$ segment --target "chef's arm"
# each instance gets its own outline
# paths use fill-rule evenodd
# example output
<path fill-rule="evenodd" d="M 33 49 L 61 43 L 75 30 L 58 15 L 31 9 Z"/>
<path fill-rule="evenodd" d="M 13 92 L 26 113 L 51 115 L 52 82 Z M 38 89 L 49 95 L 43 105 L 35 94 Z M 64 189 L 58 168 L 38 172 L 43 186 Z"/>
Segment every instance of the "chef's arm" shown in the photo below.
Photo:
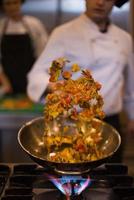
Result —
<path fill-rule="evenodd" d="M 28 77 L 28 84 L 27 91 L 28 95 L 33 101 L 38 102 L 40 101 L 41 95 L 43 98 L 43 95 L 48 86 L 49 82 L 49 76 L 48 72 L 52 61 L 60 57 L 64 57 L 64 46 L 63 41 L 61 41 L 61 34 L 56 28 L 50 37 L 48 42 L 44 50 L 39 58 L 34 65 L 31 71 L 29 72 Z"/>
<path fill-rule="evenodd" d="M 5 74 L 2 69 L 2 66 L 0 66 L 0 94 L 1 96 L 8 93 L 12 92 L 12 86 L 11 86 L 10 82 Z"/>

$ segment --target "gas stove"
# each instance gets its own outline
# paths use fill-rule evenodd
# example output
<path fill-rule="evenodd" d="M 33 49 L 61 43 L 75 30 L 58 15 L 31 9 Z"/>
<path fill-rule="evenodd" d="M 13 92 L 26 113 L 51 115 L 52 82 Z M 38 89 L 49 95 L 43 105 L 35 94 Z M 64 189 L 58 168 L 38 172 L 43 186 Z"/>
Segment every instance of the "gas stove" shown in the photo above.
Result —
<path fill-rule="evenodd" d="M 134 200 L 134 188 L 133 177 L 128 174 L 128 166 L 121 164 L 105 164 L 99 167 L 94 169 L 87 174 L 78 177 L 77 183 L 83 183 L 83 182 L 87 184 L 85 188 L 79 195 L 75 195 L 67 196 L 63 194 L 60 187 L 55 186 L 54 179 L 58 182 L 63 179 L 64 181 L 65 177 L 56 174 L 48 168 L 42 168 L 36 164 L 30 163 L 23 164 L 17 163 L 19 164 L 0 164 L 0 199 L 3 200 L 62 200 L 66 199 L 81 200 Z M 74 183 L 72 180 L 77 177 L 72 177 L 68 180 L 70 180 Z M 75 184 L 75 186 L 80 184 Z"/>

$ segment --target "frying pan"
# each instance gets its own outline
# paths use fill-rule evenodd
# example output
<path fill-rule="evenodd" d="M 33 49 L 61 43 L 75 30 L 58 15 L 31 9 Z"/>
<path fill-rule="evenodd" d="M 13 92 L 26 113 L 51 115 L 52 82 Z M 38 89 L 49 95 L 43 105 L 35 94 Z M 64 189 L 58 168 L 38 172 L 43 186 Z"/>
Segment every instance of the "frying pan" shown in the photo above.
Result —
<path fill-rule="evenodd" d="M 98 146 L 99 150 L 104 152 L 106 156 L 100 159 L 94 161 L 90 161 L 75 163 L 62 163 L 54 162 L 47 160 L 45 146 L 42 141 L 44 140 L 44 134 L 45 126 L 49 126 L 44 121 L 44 117 L 38 117 L 24 124 L 20 129 L 18 133 L 18 141 L 23 150 L 30 156 L 33 161 L 44 167 L 48 166 L 50 169 L 62 174 L 72 174 L 72 175 L 85 173 L 94 168 L 106 162 L 108 162 L 109 158 L 116 152 L 119 147 L 121 143 L 121 139 L 119 134 L 116 129 L 113 128 L 113 127 L 106 123 L 98 119 L 94 119 L 94 121 L 101 123 L 102 139 Z M 55 132 L 55 126 L 57 122 L 53 122 L 55 123 L 51 123 L 49 127 L 51 132 Z M 86 132 L 88 125 L 86 122 L 81 122 L 81 126 L 84 130 L 86 134 Z"/>

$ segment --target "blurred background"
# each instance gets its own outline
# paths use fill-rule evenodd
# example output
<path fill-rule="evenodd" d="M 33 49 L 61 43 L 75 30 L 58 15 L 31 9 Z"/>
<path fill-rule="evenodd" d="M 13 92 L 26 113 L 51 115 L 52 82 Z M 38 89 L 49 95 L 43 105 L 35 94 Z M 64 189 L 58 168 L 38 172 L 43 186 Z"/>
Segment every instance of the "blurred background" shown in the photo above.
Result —
<path fill-rule="evenodd" d="M 85 9 L 85 5 L 84 0 L 27 0 L 23 6 L 22 8 L 23 12 L 23 13 L 34 16 L 38 17 L 44 24 L 46 27 L 49 33 L 57 26 L 74 18 L 84 11 Z M 112 13 L 112 15 L 111 17 L 114 23 L 118 25 L 124 29 L 128 31 L 130 31 L 130 15 L 131 15 L 129 11 L 130 11 L 130 3 L 126 3 L 125 5 L 120 8 L 117 8 L 115 7 Z"/>
<path fill-rule="evenodd" d="M 7 110 L 0 110 L 0 162 L 31 162 L 31 161 L 20 148 L 17 141 L 17 134 L 18 130 L 22 125 L 22 124 L 31 119 L 38 116 L 42 115 L 43 111 L 43 107 L 39 106 L 35 106 L 32 110 L 24 110 L 20 112 L 12 110 L 11 112 Z M 24 14 L 35 16 L 41 20 L 45 26 L 49 34 L 50 34 L 55 27 L 74 18 L 84 12 L 85 8 L 84 0 L 27 0 L 25 4 L 23 5 L 22 10 Z M 133 21 L 134 15 L 134 4 L 132 0 L 131 3 L 127 3 L 121 8 L 114 8 L 113 13 L 112 11 L 111 17 L 112 21 L 120 27 L 129 32 L 133 35 L 133 29 L 134 19 Z M 134 167 L 134 149 L 133 145 L 134 139 L 128 138 L 125 149 L 124 161 L 129 167 L 130 173 L 134 174 L 133 165 Z M 123 125 L 125 124 L 125 115 L 121 115 L 122 119 Z M 0 17 L 3 17 L 1 12 Z"/>

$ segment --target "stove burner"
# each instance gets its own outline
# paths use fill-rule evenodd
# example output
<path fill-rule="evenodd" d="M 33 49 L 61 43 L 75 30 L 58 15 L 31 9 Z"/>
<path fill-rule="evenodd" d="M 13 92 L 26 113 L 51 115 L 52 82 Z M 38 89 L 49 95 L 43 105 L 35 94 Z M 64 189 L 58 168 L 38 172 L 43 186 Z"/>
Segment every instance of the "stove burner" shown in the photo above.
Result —
<path fill-rule="evenodd" d="M 89 186 L 91 182 L 89 176 L 86 176 L 85 178 L 81 176 L 63 176 L 59 178 L 59 177 L 54 176 L 47 174 L 45 174 L 54 185 L 67 197 L 73 196 L 77 196 L 81 194 L 81 192 L 82 192 Z"/>
<path fill-rule="evenodd" d="M 50 192 L 46 192 L 39 195 L 34 199 L 37 200 L 41 200 L 50 199 L 54 199 L 54 196 L 56 200 L 86 200 L 83 196 L 82 194 L 77 196 L 67 197 L 59 192 L 60 191 L 48 191 Z"/>
<path fill-rule="evenodd" d="M 61 200 L 116 200 L 114 199 L 115 198 L 111 199 L 111 195 L 112 191 L 111 189 L 101 189 L 103 188 L 95 189 L 91 188 L 91 190 L 89 189 L 85 190 L 84 192 L 77 196 L 78 195 L 67 197 L 61 193 L 59 192 L 61 191 L 50 191 L 43 193 L 42 193 L 37 196 L 36 196 L 35 200 L 42 200 L 49 199 L 54 200 L 52 199 Z"/>
<path fill-rule="evenodd" d="M 128 174 L 128 168 L 126 165 L 118 164 L 107 164 L 103 166 L 97 168 L 82 176 L 82 183 L 81 181 L 81 177 L 77 176 L 78 180 L 76 182 L 70 178 L 67 179 L 72 183 L 69 187 L 68 193 L 72 195 L 67 197 L 60 191 L 56 187 L 44 174 L 51 174 L 53 178 L 57 175 L 46 167 L 46 168 L 39 167 L 37 164 L 0 164 L 0 200 L 46 200 L 44 199 L 53 200 L 67 200 L 67 198 L 71 200 L 95 200 L 93 199 L 100 200 L 134 200 L 134 184 L 133 177 Z M 77 182 L 80 178 L 80 183 L 85 184 L 87 180 L 86 177 L 90 177 L 88 185 L 82 192 L 79 186 L 80 186 Z M 67 181 L 60 176 L 57 177 L 59 180 L 63 179 L 62 186 L 67 185 Z M 81 195 L 75 195 L 79 193 Z M 77 185 L 78 184 L 78 187 L 74 187 Z M 73 184 L 73 189 L 71 188 Z"/>

